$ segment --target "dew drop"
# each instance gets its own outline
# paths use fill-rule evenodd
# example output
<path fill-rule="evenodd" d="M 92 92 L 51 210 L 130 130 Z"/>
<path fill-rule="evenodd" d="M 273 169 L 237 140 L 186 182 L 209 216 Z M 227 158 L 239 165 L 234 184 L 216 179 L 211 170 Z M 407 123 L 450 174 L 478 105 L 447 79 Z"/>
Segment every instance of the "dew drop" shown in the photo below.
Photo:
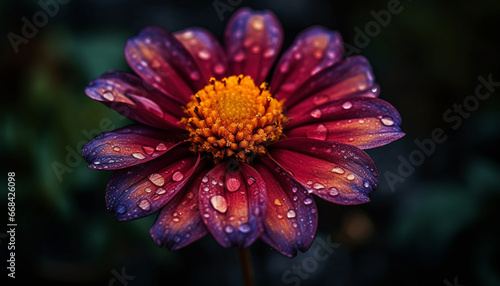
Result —
<path fill-rule="evenodd" d="M 278 206 L 281 206 L 282 204 L 280 200 L 276 198 L 274 201 L 274 204 Z"/>
<path fill-rule="evenodd" d="M 146 154 L 150 155 L 155 152 L 153 151 L 156 150 L 152 147 L 148 146 L 143 146 L 142 148 Z"/>
<path fill-rule="evenodd" d="M 217 185 L 217 181 L 214 179 L 212 179 L 211 184 L 213 185 Z"/>
<path fill-rule="evenodd" d="M 167 148 L 164 143 L 160 143 L 156 146 L 156 150 L 159 151 L 163 151 L 167 150 Z"/>
<path fill-rule="evenodd" d="M 295 210 L 291 209 L 287 212 L 287 215 L 286 213 L 287 218 L 294 218 L 296 217 L 296 213 Z"/>
<path fill-rule="evenodd" d="M 115 99 L 113 93 L 111 91 L 107 91 L 103 93 L 102 96 L 105 99 L 109 101 L 113 101 Z"/>
<path fill-rule="evenodd" d="M 383 117 L 382 116 L 381 121 L 382 123 L 387 126 L 391 126 L 394 125 L 394 121 L 391 117 L 387 116 Z"/>
<path fill-rule="evenodd" d="M 210 201 L 214 209 L 221 213 L 225 213 L 227 210 L 227 203 L 226 199 L 222 196 L 218 195 L 214 196 L 213 196 Z"/>
<path fill-rule="evenodd" d="M 179 222 L 181 220 L 177 217 L 174 217 L 172 220 L 175 222 Z M 180 238 L 179 237 L 179 239 L 180 239 Z"/>
<path fill-rule="evenodd" d="M 308 138 L 320 140 L 325 140 L 327 137 L 327 128 L 322 124 L 319 125 L 315 128 L 317 129 L 311 129 L 306 131 L 306 135 Z"/>
<path fill-rule="evenodd" d="M 298 187 L 292 187 L 292 189 L 291 189 L 293 193 L 296 193 L 298 189 L 296 188 Z"/>
<path fill-rule="evenodd" d="M 308 205 L 312 204 L 313 200 L 312 198 L 307 198 L 304 200 L 304 204 L 307 205 Z"/>
<path fill-rule="evenodd" d="M 338 174 L 344 174 L 345 172 L 341 167 L 337 166 L 335 167 L 330 171 Z"/>
<path fill-rule="evenodd" d="M 247 183 L 249 186 L 253 185 L 256 181 L 256 179 L 252 177 L 249 177 L 247 181 Z"/>
<path fill-rule="evenodd" d="M 147 187 L 143 190 L 147 193 L 153 192 L 152 191 L 152 189 L 148 187 Z"/>
<path fill-rule="evenodd" d="M 120 148 L 118 147 L 114 147 L 113 150 L 117 152 L 121 151 L 120 150 Z"/>
<path fill-rule="evenodd" d="M 202 179 L 203 184 L 204 183 L 207 183 L 209 180 L 210 179 L 206 176 L 205 175 Z"/>
<path fill-rule="evenodd" d="M 317 190 L 324 189 L 325 187 L 325 186 L 319 183 L 314 183 L 313 186 L 313 188 Z"/>
<path fill-rule="evenodd" d="M 232 233 L 234 230 L 232 226 L 228 225 L 224 228 L 225 233 L 226 232 L 227 233 Z"/>
<path fill-rule="evenodd" d="M 266 50 L 263 55 L 265 58 L 269 58 L 275 55 L 275 50 L 271 48 L 267 50 Z"/>
<path fill-rule="evenodd" d="M 333 197 L 337 196 L 339 193 L 338 189 L 334 187 L 331 187 L 329 190 L 328 194 Z"/>
<path fill-rule="evenodd" d="M 283 217 L 283 215 L 279 214 L 277 216 L 278 219 L 282 219 Z"/>
<path fill-rule="evenodd" d="M 317 95 L 313 97 L 313 103 L 316 105 L 320 105 L 326 103 L 329 99 L 329 97 L 325 94 L 319 94 L 321 95 Z"/>
<path fill-rule="evenodd" d="M 238 227 L 239 231 L 243 233 L 247 233 L 251 231 L 251 226 L 249 224 L 245 223 L 246 224 L 243 224 Z"/>
<path fill-rule="evenodd" d="M 351 108 L 352 107 L 352 103 L 349 101 L 347 101 L 342 104 L 342 108 L 346 109 L 346 110 Z"/>
<path fill-rule="evenodd" d="M 143 210 L 147 211 L 151 209 L 151 203 L 146 199 L 141 200 L 138 204 L 138 207 L 142 209 Z"/>
<path fill-rule="evenodd" d="M 238 190 L 239 189 L 241 184 L 239 180 L 235 178 L 230 178 L 226 181 L 226 185 L 227 189 L 231 192 L 234 192 Z"/>
<path fill-rule="evenodd" d="M 189 192 L 187 195 L 187 196 L 188 199 L 192 199 L 194 197 L 194 193 L 193 192 Z"/>
<path fill-rule="evenodd" d="M 314 110 L 310 112 L 310 116 L 314 118 L 320 118 L 322 114 L 321 110 L 317 109 L 314 109 Z"/>
<path fill-rule="evenodd" d="M 365 188 L 369 188 L 370 184 L 368 181 L 365 181 L 363 184 L 363 185 Z"/>
<path fill-rule="evenodd" d="M 203 60 L 209 60 L 211 56 L 208 50 L 204 49 L 200 49 L 202 50 L 198 51 L 198 57 Z"/>
<path fill-rule="evenodd" d="M 347 179 L 351 181 L 354 180 L 355 176 L 353 174 L 349 174 L 347 177 Z"/>
<path fill-rule="evenodd" d="M 224 65 L 220 63 L 217 63 L 214 67 L 214 72 L 218 74 L 220 74 L 224 73 L 225 69 Z"/>
<path fill-rule="evenodd" d="M 166 190 L 162 188 L 158 188 L 155 193 L 158 195 L 161 195 L 166 193 Z"/>
<path fill-rule="evenodd" d="M 141 153 L 136 152 L 138 153 L 133 153 L 132 156 L 137 159 L 141 159 L 140 160 L 147 158 Z"/>
<path fill-rule="evenodd" d="M 184 175 L 179 171 L 177 171 L 173 174 L 172 179 L 172 180 L 177 182 L 181 181 L 184 177 Z"/>
<path fill-rule="evenodd" d="M 165 180 L 163 176 L 159 174 L 155 173 L 154 173 L 150 175 L 149 178 L 150 181 L 157 186 L 163 186 L 165 182 Z"/>
<path fill-rule="evenodd" d="M 117 206 L 115 210 L 116 213 L 121 214 L 125 213 L 126 211 L 127 210 L 125 205 L 121 204 Z"/>

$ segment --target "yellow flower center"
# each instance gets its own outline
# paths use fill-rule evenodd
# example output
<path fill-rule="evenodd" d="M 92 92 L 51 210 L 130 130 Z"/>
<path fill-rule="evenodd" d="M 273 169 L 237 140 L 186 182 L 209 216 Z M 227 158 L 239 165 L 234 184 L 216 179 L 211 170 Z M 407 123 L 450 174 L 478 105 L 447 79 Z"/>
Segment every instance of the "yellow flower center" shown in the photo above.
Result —
<path fill-rule="evenodd" d="M 185 124 L 186 128 L 190 133 L 190 140 L 192 144 L 192 150 L 196 152 L 204 152 L 212 156 L 215 163 L 230 157 L 243 162 L 250 162 L 255 155 L 264 154 L 266 145 L 279 140 L 282 135 L 282 127 L 288 120 L 282 113 L 283 102 L 275 99 L 270 94 L 267 83 L 262 83 L 258 88 L 250 77 L 241 75 L 224 78 L 220 81 L 211 78 L 209 84 L 192 96 L 192 101 L 187 104 L 185 110 L 187 117 L 182 118 L 181 122 Z"/>

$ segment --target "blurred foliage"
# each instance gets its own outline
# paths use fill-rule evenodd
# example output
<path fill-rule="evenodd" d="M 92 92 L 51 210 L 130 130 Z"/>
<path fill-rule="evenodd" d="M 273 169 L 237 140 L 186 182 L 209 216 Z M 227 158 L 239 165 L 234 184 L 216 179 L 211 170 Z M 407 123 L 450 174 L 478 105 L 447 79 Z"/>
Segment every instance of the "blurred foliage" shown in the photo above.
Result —
<path fill-rule="evenodd" d="M 416 147 L 413 140 L 429 138 L 433 128 L 443 128 L 450 139 L 436 147 L 436 151 L 392 192 L 381 176 L 380 187 L 369 204 L 360 206 L 337 206 L 318 200 L 319 218 L 318 238 L 324 239 L 328 236 L 342 245 L 306 279 L 300 281 L 305 285 L 437 285 L 456 277 L 463 285 L 499 285 L 499 187 L 500 167 L 497 149 L 500 136 L 498 90 L 455 131 L 442 120 L 443 112 L 475 91 L 478 76 L 492 74 L 494 80 L 500 81 L 498 22 L 500 2 L 492 0 L 478 2 L 460 1 L 451 3 L 424 1 L 402 1 L 403 12 L 392 16 L 391 21 L 360 53 L 370 60 L 382 90 L 381 97 L 396 106 L 402 115 L 406 137 L 388 146 L 368 151 L 378 166 L 380 174 L 397 169 L 399 155 L 407 156 Z M 122 52 L 126 40 L 147 25 L 159 25 L 172 32 L 194 25 L 206 27 L 220 39 L 231 12 L 226 12 L 221 22 L 210 1 L 111 1 L 74 1 L 60 6 L 57 14 L 15 53 L 6 37 L 1 49 L 3 91 L 0 118 L 0 144 L 3 174 L 15 170 L 17 183 L 17 282 L 34 281 L 51 284 L 94 283 L 107 284 L 124 266 L 128 275 L 136 276 L 130 285 L 156 285 L 170 283 L 192 285 L 233 285 L 241 282 L 235 249 L 223 249 L 210 236 L 176 253 L 158 248 L 149 237 L 148 230 L 154 220 L 154 216 L 127 223 L 116 222 L 104 206 L 104 189 L 111 172 L 89 171 L 79 155 L 81 145 L 101 132 L 99 125 L 103 119 L 109 119 L 115 128 L 127 125 L 130 121 L 85 96 L 83 90 L 90 80 L 111 69 L 129 71 Z M 285 48 L 289 45 L 300 30 L 316 24 L 340 31 L 346 43 L 353 45 L 354 27 L 364 28 L 373 18 L 369 11 L 386 9 L 388 1 L 270 1 L 260 0 L 241 3 L 257 9 L 270 9 L 278 15 L 285 29 Z M 282 279 L 284 271 L 302 263 L 313 254 L 305 252 L 292 259 L 281 256 L 260 241 L 251 247 L 258 285 L 287 285 Z M 21 34 L 22 17 L 28 18 L 41 9 L 37 1 L 0 1 L 1 30 L 5 36 L 10 32 Z M 53 167 L 54 161 L 68 167 L 59 179 Z M 1 258 L 6 258 L 5 243 L 0 243 Z M 7 197 L 1 196 L 0 203 L 5 206 Z"/>

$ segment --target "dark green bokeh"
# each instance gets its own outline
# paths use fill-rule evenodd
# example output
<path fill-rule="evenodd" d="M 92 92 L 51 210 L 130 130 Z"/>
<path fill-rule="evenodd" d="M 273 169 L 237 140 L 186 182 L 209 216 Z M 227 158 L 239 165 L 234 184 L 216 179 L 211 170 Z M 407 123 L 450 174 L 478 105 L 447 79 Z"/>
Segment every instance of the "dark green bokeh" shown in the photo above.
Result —
<path fill-rule="evenodd" d="M 497 149 L 500 137 L 499 88 L 455 128 L 443 119 L 444 112 L 474 93 L 480 76 L 500 81 L 498 22 L 500 14 L 500 2 L 492 0 L 479 2 L 455 1 L 453 5 L 429 1 L 401 1 L 402 9 L 360 52 L 369 59 L 382 90 L 381 98 L 391 102 L 401 113 L 406 137 L 387 146 L 368 151 L 376 163 L 381 174 L 380 186 L 371 203 L 359 206 L 340 206 L 317 200 L 319 211 L 318 240 L 329 237 L 342 245 L 302 280 L 300 285 L 444 285 L 446 278 L 451 284 L 456 277 L 462 285 L 500 285 L 499 185 L 500 167 Z M 132 122 L 89 98 L 82 92 L 90 80 L 111 69 L 129 71 L 123 53 L 124 42 L 145 26 L 157 25 L 173 32 L 191 26 L 202 26 L 212 31 L 220 39 L 231 12 L 226 12 L 221 22 L 210 1 L 73 1 L 59 7 L 59 12 L 15 53 L 6 35 L 11 32 L 21 35 L 22 17 L 32 18 L 41 8 L 36 1 L 12 1 L 0 3 L 4 43 L 1 47 L 3 92 L 0 119 L 0 144 L 2 163 L 2 182 L 6 182 L 7 172 L 16 171 L 17 278 L 14 282 L 32 281 L 54 284 L 98 283 L 106 286 L 124 268 L 127 275 L 136 276 L 128 285 L 162 285 L 182 283 L 188 285 L 232 285 L 241 283 L 236 249 L 223 249 L 209 236 L 182 250 L 173 252 L 158 248 L 149 237 L 148 231 L 154 220 L 154 216 L 127 223 L 118 222 L 105 210 L 104 191 L 110 172 L 89 171 L 79 155 L 81 146 L 101 131 L 103 122 L 111 122 L 114 129 Z M 289 46 L 299 31 L 316 23 L 340 31 L 346 43 L 355 46 L 356 26 L 363 30 L 373 18 L 370 12 L 386 9 L 388 1 L 272 1 L 242 1 L 241 6 L 273 10 L 281 20 L 285 31 L 285 48 Z M 288 260 L 259 241 L 251 247 L 258 285 L 295 285 L 281 275 L 313 257 L 313 250 Z M 399 155 L 407 159 L 417 147 L 414 141 L 430 138 L 434 128 L 442 128 L 447 137 L 403 182 L 395 183 L 393 192 L 384 175 L 388 172 L 398 173 Z M 2 238 L 0 245 L 2 262 L 7 259 L 6 240 Z M 57 178 L 53 165 L 62 164 L 69 168 Z M 6 220 L 6 196 L 4 191 L 0 201 Z M 6 269 L 2 266 L 1 279 L 6 279 Z M 317 240 L 311 250 L 319 245 Z M 3 224 L 0 233 L 5 233 Z"/>

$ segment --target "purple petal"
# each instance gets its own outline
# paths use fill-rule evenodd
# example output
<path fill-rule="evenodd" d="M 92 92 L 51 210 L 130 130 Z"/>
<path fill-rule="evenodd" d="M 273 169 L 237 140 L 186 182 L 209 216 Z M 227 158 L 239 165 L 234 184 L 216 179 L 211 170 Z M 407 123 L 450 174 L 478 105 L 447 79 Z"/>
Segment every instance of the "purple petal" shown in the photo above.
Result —
<path fill-rule="evenodd" d="M 339 143 L 328 142 L 304 138 L 293 138 L 282 140 L 274 144 L 269 146 L 269 153 L 274 160 L 281 166 L 293 174 L 293 178 L 302 184 L 307 190 L 324 199 L 339 204 L 348 205 L 365 203 L 370 200 L 369 196 L 378 186 L 378 175 L 375 164 L 365 152 L 353 146 Z"/>
<path fill-rule="evenodd" d="M 247 8 L 242 8 L 229 20 L 224 36 L 228 55 L 229 65 L 234 75 L 238 75 L 242 74 L 251 76 L 255 83 L 258 85 L 263 82 L 268 74 L 271 67 L 278 55 L 283 41 L 283 30 L 279 21 L 275 15 L 269 11 L 260 12 L 251 10 Z"/>
<path fill-rule="evenodd" d="M 343 48 L 342 39 L 339 33 L 322 27 L 317 26 L 306 29 L 299 34 L 292 45 L 283 55 L 280 59 L 271 81 L 271 90 L 276 98 L 280 100 L 285 99 L 299 87 L 304 82 L 314 75 L 326 68 L 340 61 L 343 56 Z"/>
<path fill-rule="evenodd" d="M 174 35 L 184 46 L 192 56 L 199 68 L 203 78 L 208 82 L 211 77 L 215 77 L 218 81 L 228 74 L 227 60 L 224 51 L 213 34 L 202 28 L 191 28 L 175 33 Z"/>
<path fill-rule="evenodd" d="M 208 232 L 206 227 L 201 218 L 198 203 L 198 198 L 199 188 L 202 178 L 208 171 L 204 168 L 197 167 L 202 172 L 196 171 L 191 180 L 190 184 L 181 191 L 169 202 L 162 208 L 155 223 L 150 230 L 150 235 L 157 245 L 166 247 L 173 250 L 179 249 L 205 236 Z"/>
<path fill-rule="evenodd" d="M 302 114 L 291 117 L 291 121 L 287 124 L 285 133 L 289 137 L 305 137 L 353 145 L 359 148 L 364 149 L 373 148 L 387 144 L 397 139 L 401 138 L 404 134 L 401 130 L 401 117 L 395 108 L 387 102 L 377 98 L 359 98 L 350 100 L 339 100 L 327 103 L 309 110 L 304 110 Z"/>
<path fill-rule="evenodd" d="M 331 101 L 347 98 L 359 97 L 361 92 L 370 91 L 375 88 L 374 77 L 369 62 L 363 56 L 355 56 L 346 59 L 317 73 L 295 90 L 287 99 L 285 104 L 292 114 L 299 113 L 295 109 L 304 110 L 304 106 L 294 108 L 300 102 L 311 98 L 314 103 L 319 105 Z M 375 97 L 374 94 L 368 96 Z"/>
<path fill-rule="evenodd" d="M 130 66 L 140 77 L 172 98 L 183 104 L 187 103 L 191 98 L 194 93 L 205 86 L 208 79 L 203 78 L 196 63 L 190 54 L 178 40 L 172 35 L 161 28 L 157 27 L 146 27 L 135 37 L 128 40 L 125 49 L 126 59 Z"/>
<path fill-rule="evenodd" d="M 132 125 L 110 132 L 103 133 L 87 143 L 82 149 L 82 155 L 89 164 L 89 169 L 104 169 L 111 170 L 120 169 L 147 162 L 162 155 L 180 142 L 187 138 L 186 134 L 175 132 L 168 132 L 161 130 L 155 129 L 142 125 Z"/>
<path fill-rule="evenodd" d="M 154 88 L 148 85 L 136 76 L 127 73 L 116 71 L 110 71 L 97 78 L 90 82 L 85 91 L 88 96 L 93 99 L 101 102 L 118 112 L 127 117 L 143 124 L 163 129 L 174 130 L 179 130 L 184 128 L 177 123 L 184 114 L 179 103 L 169 98 Z"/>
<path fill-rule="evenodd" d="M 298 250 L 305 251 L 309 248 L 314 239 L 318 219 L 317 208 L 313 198 L 304 187 L 294 180 L 287 171 L 283 169 L 270 159 L 263 156 L 255 167 L 263 179 L 266 183 L 266 187 L 268 199 L 267 206 L 267 215 L 265 220 L 264 231 L 261 236 L 261 239 L 284 255 L 291 257 L 295 256 Z"/>
<path fill-rule="evenodd" d="M 114 212 L 117 220 L 124 221 L 132 220 L 152 214 L 165 205 L 188 181 L 199 162 L 199 155 L 195 156 L 189 149 L 190 143 L 186 142 L 172 148 L 169 152 L 156 159 L 147 163 L 116 171 L 111 177 L 106 190 L 106 202 L 108 210 Z"/>
<path fill-rule="evenodd" d="M 263 229 L 263 221 L 266 215 L 266 193 L 265 184 L 258 172 L 248 165 L 244 163 L 237 164 L 232 161 L 227 161 L 218 165 L 204 176 L 201 183 L 199 193 L 200 191 L 199 203 L 203 221 L 216 240 L 224 247 L 236 246 L 241 247 L 247 247 L 253 243 L 259 236 Z"/>

